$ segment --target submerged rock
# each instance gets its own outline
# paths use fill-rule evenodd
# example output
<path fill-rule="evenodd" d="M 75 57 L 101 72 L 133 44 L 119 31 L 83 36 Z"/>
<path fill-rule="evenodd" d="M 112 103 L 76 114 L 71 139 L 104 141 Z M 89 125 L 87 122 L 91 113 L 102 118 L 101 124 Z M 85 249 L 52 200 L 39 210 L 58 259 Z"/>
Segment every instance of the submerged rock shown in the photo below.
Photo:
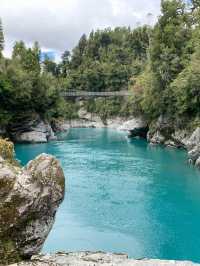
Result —
<path fill-rule="evenodd" d="M 33 255 L 40 252 L 44 242 L 50 231 L 54 222 L 56 211 L 64 196 L 64 175 L 61 167 L 58 161 L 53 156 L 42 154 L 32 161 L 30 161 L 26 167 L 22 168 L 7 161 L 1 158 L 0 163 L 0 264 L 13 263 L 24 258 L 28 259 Z"/>
<path fill-rule="evenodd" d="M 196 264 L 191 262 L 183 261 L 179 261 L 155 260 L 142 259 L 140 260 L 128 259 L 128 256 L 123 254 L 115 254 L 99 252 L 75 252 L 73 253 L 58 253 L 54 255 L 42 255 L 33 257 L 31 261 L 12 265 L 13 266 L 97 266 L 101 265 L 108 266 L 161 266 L 173 266 L 171 265 L 178 266 L 199 266 L 200 264 Z"/>

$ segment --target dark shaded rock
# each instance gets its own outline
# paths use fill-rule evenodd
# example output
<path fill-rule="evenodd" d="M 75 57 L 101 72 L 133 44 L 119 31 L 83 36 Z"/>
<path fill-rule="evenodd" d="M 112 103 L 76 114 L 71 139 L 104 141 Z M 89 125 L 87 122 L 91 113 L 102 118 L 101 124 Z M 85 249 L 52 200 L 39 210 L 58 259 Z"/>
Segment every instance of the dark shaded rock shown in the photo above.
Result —
<path fill-rule="evenodd" d="M 12 138 L 14 142 L 23 143 L 45 143 L 51 140 L 53 140 L 57 139 L 52 129 L 51 125 L 47 122 L 42 120 L 38 114 L 34 113 L 30 115 L 28 113 L 27 115 L 23 120 L 21 119 L 13 124 L 11 125 L 9 130 Z"/>

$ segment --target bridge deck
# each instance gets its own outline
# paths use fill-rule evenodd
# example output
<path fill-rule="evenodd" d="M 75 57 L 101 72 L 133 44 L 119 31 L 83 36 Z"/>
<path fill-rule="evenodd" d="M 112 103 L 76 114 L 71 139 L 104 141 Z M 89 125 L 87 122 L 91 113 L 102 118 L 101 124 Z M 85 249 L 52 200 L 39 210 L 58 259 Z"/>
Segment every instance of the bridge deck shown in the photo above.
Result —
<path fill-rule="evenodd" d="M 102 97 L 119 96 L 132 96 L 133 94 L 132 92 L 128 91 L 113 91 L 97 92 L 80 91 L 67 91 L 63 93 L 63 96 L 66 97 Z"/>

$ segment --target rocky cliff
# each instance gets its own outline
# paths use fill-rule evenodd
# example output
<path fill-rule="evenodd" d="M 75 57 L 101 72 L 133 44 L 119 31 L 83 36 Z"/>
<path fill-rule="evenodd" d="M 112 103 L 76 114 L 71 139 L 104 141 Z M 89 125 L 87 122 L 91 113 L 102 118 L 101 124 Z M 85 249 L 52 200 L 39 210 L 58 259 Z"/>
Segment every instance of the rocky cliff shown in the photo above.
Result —
<path fill-rule="evenodd" d="M 14 142 L 23 143 L 45 143 L 49 141 L 50 140 L 55 140 L 56 138 L 51 126 L 48 121 L 43 120 L 37 113 L 32 113 L 34 114 L 27 114 L 27 116 L 22 119 L 20 119 L 11 125 L 8 129 L 8 133 Z"/>
<path fill-rule="evenodd" d="M 27 259 L 41 250 L 42 246 L 52 227 L 57 209 L 64 196 L 64 175 L 61 167 L 58 161 L 52 156 L 43 154 L 27 164 L 24 168 L 20 167 L 17 162 L 14 161 L 12 154 L 12 144 L 9 143 L 8 149 L 4 150 L 0 146 L 0 264 L 14 263 L 23 259 Z M 8 142 L 1 140 L 1 144 L 7 146 Z"/>
<path fill-rule="evenodd" d="M 161 116 L 153 125 L 151 125 L 147 135 L 147 140 L 152 144 L 161 144 L 167 146 L 186 149 L 188 152 L 189 162 L 200 168 L 200 127 L 196 127 L 196 128 L 192 130 L 187 129 L 182 126 L 183 127 L 178 127 L 174 125 L 173 121 L 171 121 L 165 117 Z"/>

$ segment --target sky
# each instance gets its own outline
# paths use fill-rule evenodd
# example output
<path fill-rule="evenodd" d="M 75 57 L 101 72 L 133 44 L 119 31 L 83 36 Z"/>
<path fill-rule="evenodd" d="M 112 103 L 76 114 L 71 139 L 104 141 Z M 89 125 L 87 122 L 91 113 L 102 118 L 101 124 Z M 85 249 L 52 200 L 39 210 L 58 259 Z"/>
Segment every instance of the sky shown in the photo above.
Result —
<path fill-rule="evenodd" d="M 133 28 L 138 25 L 147 24 L 153 24 L 156 20 L 159 14 L 160 6 L 160 0 L 0 0 L 0 14 L 3 24 L 6 44 L 4 52 L 5 56 L 10 56 L 14 43 L 18 40 L 23 40 L 28 46 L 32 45 L 34 41 L 38 41 L 43 51 L 54 51 L 57 58 L 66 50 L 71 50 L 77 43 L 83 33 L 89 34 L 94 29 L 101 29 L 106 27 L 125 26 L 130 26 Z M 147 16 L 151 13 L 154 16 Z"/>

